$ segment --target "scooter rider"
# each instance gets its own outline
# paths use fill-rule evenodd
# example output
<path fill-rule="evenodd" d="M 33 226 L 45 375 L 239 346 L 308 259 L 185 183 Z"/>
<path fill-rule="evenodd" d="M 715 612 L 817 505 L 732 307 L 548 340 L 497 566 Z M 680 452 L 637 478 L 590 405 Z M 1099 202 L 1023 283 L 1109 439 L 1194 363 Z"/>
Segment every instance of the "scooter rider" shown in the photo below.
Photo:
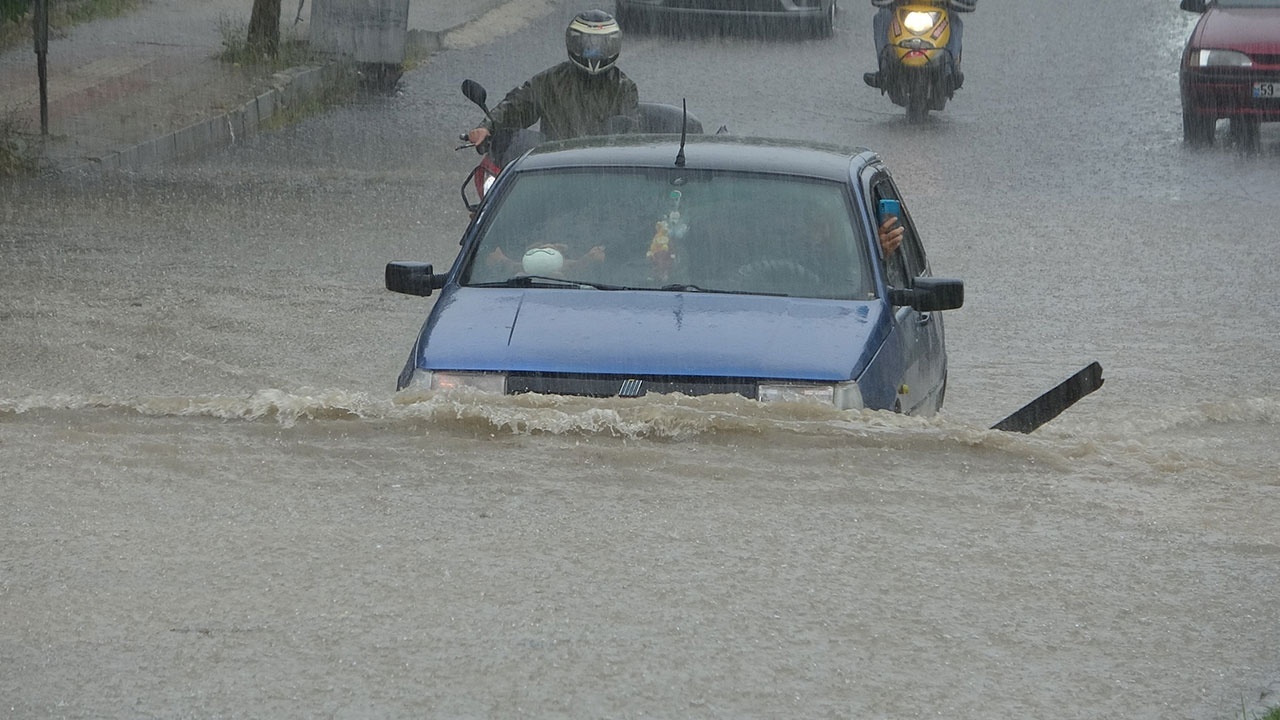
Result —
<path fill-rule="evenodd" d="M 962 50 L 963 23 L 959 13 L 974 12 L 977 0 L 947 0 L 948 9 L 952 11 L 949 18 L 951 26 L 949 39 L 946 47 L 954 59 L 955 71 L 952 77 L 952 90 L 959 89 L 963 84 L 964 76 L 960 69 Z M 879 8 L 873 19 L 873 30 L 876 47 L 877 59 L 882 58 L 888 43 L 888 33 L 893 14 L 893 6 L 903 0 L 871 0 L 872 5 Z M 871 87 L 881 88 L 880 72 L 864 73 L 864 82 Z"/>
<path fill-rule="evenodd" d="M 601 10 L 588 10 L 576 15 L 566 29 L 566 46 L 569 59 L 539 73 L 511 92 L 490 112 L 492 118 L 468 133 L 468 141 L 479 146 L 495 128 L 525 129 L 539 122 L 542 135 L 550 140 L 605 134 L 610 119 L 619 116 L 634 119 L 638 116 L 638 87 L 615 65 L 621 49 L 621 30 L 613 16 Z"/>

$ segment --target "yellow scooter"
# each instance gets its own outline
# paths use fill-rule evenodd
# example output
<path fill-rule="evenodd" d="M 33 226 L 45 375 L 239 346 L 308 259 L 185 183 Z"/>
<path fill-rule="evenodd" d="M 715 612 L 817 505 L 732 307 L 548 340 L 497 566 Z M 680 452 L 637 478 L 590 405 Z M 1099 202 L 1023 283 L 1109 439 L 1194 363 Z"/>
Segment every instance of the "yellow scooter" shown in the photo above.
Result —
<path fill-rule="evenodd" d="M 910 0 L 894 4 L 888 31 L 888 42 L 879 58 L 878 87 L 894 104 L 906 108 L 908 121 L 917 122 L 924 120 L 930 110 L 941 111 L 961 84 L 963 76 L 959 73 L 958 62 L 947 47 L 952 31 L 952 13 L 946 0 Z"/>

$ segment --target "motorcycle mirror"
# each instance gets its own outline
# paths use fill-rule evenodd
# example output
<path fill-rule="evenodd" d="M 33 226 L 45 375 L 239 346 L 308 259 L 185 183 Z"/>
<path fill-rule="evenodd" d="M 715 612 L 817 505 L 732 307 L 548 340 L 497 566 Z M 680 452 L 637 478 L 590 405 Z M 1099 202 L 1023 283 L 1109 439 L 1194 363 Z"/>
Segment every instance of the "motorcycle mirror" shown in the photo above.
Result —
<path fill-rule="evenodd" d="M 462 83 L 461 89 L 466 98 L 481 108 L 488 115 L 489 111 L 486 105 L 487 97 L 487 92 L 484 87 L 474 80 L 466 79 Z"/>

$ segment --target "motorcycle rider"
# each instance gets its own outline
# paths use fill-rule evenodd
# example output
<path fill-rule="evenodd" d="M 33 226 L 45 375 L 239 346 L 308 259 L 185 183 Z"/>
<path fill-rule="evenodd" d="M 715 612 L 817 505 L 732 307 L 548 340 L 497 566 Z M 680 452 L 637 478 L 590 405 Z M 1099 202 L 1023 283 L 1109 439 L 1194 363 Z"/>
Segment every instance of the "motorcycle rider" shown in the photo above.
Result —
<path fill-rule="evenodd" d="M 478 146 L 496 129 L 518 130 L 530 127 L 541 120 L 541 134 L 549 140 L 604 134 L 612 118 L 621 117 L 633 120 L 638 116 L 638 87 L 616 64 L 621 48 L 621 30 L 613 15 L 597 9 L 580 12 L 566 28 L 566 47 L 569 59 L 539 73 L 511 92 L 490 112 L 491 118 L 469 132 L 467 139 Z"/>
<path fill-rule="evenodd" d="M 946 47 L 954 59 L 955 70 L 952 76 L 952 90 L 960 89 L 963 84 L 964 76 L 960 69 L 962 49 L 963 24 L 959 13 L 974 12 L 977 0 L 947 0 L 948 9 L 952 11 L 949 17 L 951 28 L 949 39 Z M 879 9 L 873 19 L 873 30 L 878 61 L 882 58 L 888 43 L 888 34 L 893 15 L 893 5 L 906 0 L 871 0 L 872 5 Z M 881 88 L 880 71 L 864 73 L 864 82 L 871 87 Z"/>

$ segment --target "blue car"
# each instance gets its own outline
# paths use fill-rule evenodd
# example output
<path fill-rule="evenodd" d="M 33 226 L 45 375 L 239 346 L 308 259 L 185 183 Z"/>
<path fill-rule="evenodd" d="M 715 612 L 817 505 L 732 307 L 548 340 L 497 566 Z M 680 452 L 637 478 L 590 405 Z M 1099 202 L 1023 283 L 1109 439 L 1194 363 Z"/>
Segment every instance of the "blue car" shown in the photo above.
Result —
<path fill-rule="evenodd" d="M 933 277 L 907 207 L 880 157 L 874 152 L 787 141 L 714 136 L 630 135 L 543 144 L 506 167 L 472 219 L 451 268 L 441 275 L 422 262 L 391 262 L 386 267 L 387 289 L 421 297 L 440 291 L 396 386 L 434 391 L 462 387 L 507 394 L 534 392 L 569 396 L 636 397 L 654 393 L 737 394 L 762 401 L 819 401 L 843 409 L 882 409 L 930 415 L 943 405 L 947 374 L 942 311 L 962 306 L 963 282 Z M 882 260 L 877 235 L 880 200 L 898 201 L 906 235 L 900 248 Z"/>

